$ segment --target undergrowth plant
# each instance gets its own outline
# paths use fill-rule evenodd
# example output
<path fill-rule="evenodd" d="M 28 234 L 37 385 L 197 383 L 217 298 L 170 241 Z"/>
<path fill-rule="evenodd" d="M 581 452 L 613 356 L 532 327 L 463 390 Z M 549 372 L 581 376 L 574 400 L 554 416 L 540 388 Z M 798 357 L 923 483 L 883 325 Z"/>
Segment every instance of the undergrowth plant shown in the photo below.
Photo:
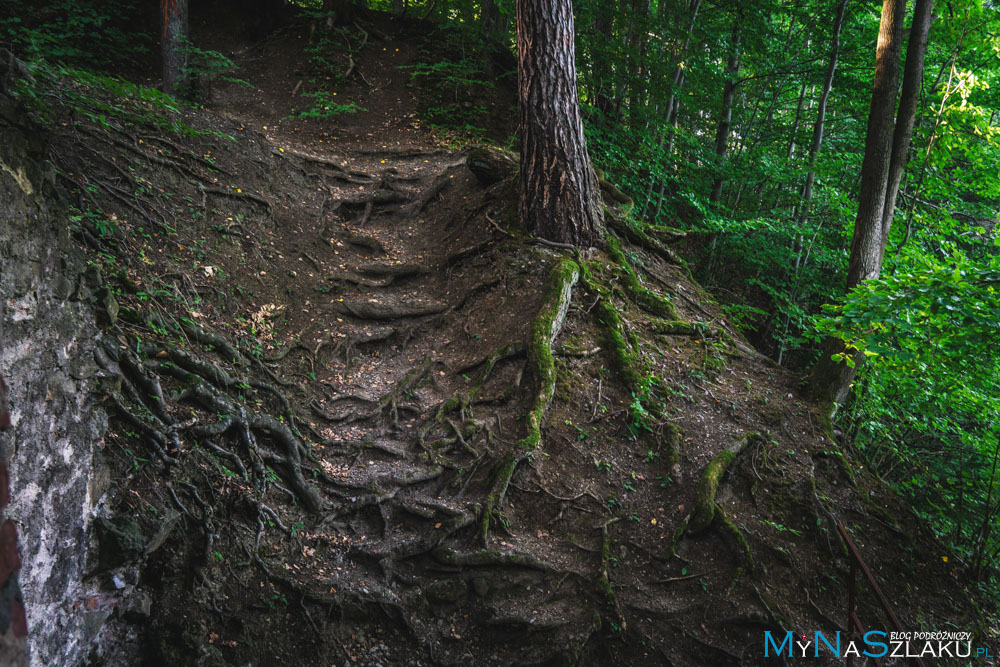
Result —
<path fill-rule="evenodd" d="M 190 81 L 191 88 L 187 96 L 193 99 L 203 99 L 208 97 L 212 84 L 218 82 L 225 82 L 251 88 L 254 86 L 245 80 L 235 76 L 238 66 L 228 57 L 218 51 L 202 49 L 196 46 L 189 40 L 185 40 L 185 45 L 182 49 L 185 57 L 186 65 L 183 69 L 185 80 Z"/>
<path fill-rule="evenodd" d="M 95 70 L 112 71 L 124 62 L 135 63 L 147 55 L 153 36 L 136 29 L 138 9 L 136 5 L 108 0 L 95 0 L 91 2 L 77 2 L 73 0 L 50 0 L 32 3 L 32 12 L 24 12 L 24 3 L 11 0 L 0 0 L 0 46 L 4 46 L 23 59 L 42 59 Z"/>
<path fill-rule="evenodd" d="M 193 128 L 181 119 L 185 104 L 153 87 L 134 84 L 119 77 L 98 74 L 88 70 L 62 65 L 54 65 L 41 58 L 23 63 L 26 75 L 19 80 L 13 91 L 14 95 L 46 124 L 53 123 L 68 112 L 85 118 L 104 129 L 111 130 L 139 127 L 152 127 L 166 133 L 189 137 L 209 134 L 234 140 L 232 136 L 216 131 L 203 131 Z"/>
<path fill-rule="evenodd" d="M 308 108 L 292 115 L 297 118 L 315 118 L 320 119 L 333 117 L 341 115 L 367 111 L 367 109 L 352 101 L 339 102 L 334 99 L 337 94 L 321 90 L 302 94 L 302 97 L 313 100 Z"/>

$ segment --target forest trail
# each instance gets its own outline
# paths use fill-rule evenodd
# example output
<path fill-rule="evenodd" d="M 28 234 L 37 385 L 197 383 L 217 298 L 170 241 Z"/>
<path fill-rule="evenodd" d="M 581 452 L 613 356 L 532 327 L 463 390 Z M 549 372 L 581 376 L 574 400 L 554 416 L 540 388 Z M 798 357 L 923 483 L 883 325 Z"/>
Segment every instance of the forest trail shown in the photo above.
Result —
<path fill-rule="evenodd" d="M 905 506 L 826 441 L 812 406 L 797 398 L 795 378 L 751 350 L 659 238 L 646 235 L 609 212 L 612 246 L 580 256 L 534 242 L 516 222 L 515 159 L 496 149 L 449 149 L 424 125 L 405 69 L 417 57 L 413 40 L 371 30 L 346 86 L 335 92 L 367 110 L 326 119 L 292 118 L 309 25 L 298 23 L 255 45 L 225 34 L 206 46 L 231 54 L 251 87 L 219 84 L 204 107 L 183 114 L 198 136 L 158 140 L 131 128 L 80 122 L 54 138 L 54 151 L 67 164 L 66 196 L 114 228 L 82 227 L 81 244 L 101 267 L 122 314 L 105 323 L 104 367 L 125 379 L 105 453 L 117 484 L 107 507 L 124 525 L 160 542 L 139 555 L 102 543 L 102 554 L 136 576 L 120 596 L 147 594 L 155 601 L 138 638 L 98 657 L 110 663 L 134 652 L 175 665 L 199 653 L 207 664 L 485 664 L 747 665 L 761 663 L 762 632 L 838 626 L 847 566 L 833 523 L 848 522 L 893 600 L 921 600 L 897 609 L 905 621 L 972 618 L 967 603 L 948 593 L 952 575 L 926 552 L 937 547 L 924 530 L 899 521 Z M 513 466 L 497 500 L 497 480 L 525 432 L 537 387 L 531 343 L 551 296 L 544 287 L 567 262 L 583 268 L 552 346 L 554 386 L 538 452 Z M 124 613 L 106 626 L 124 639 L 136 633 Z"/>
<path fill-rule="evenodd" d="M 212 107 L 223 115 L 230 115 L 260 131 L 277 145 L 344 157 L 440 147 L 441 142 L 432 135 L 417 113 L 417 90 L 410 85 L 409 70 L 418 59 L 413 28 L 403 29 L 389 20 L 368 28 L 380 35 L 370 34 L 358 25 L 360 44 L 350 44 L 351 37 L 344 34 L 350 50 L 346 67 L 324 74 L 309 71 L 309 50 L 323 33 L 323 26 L 312 27 L 304 35 L 301 29 L 282 28 L 259 43 L 248 44 L 232 34 L 213 29 L 222 20 L 233 21 L 228 14 L 225 18 L 208 15 L 191 28 L 208 47 L 230 55 L 238 66 L 240 77 L 252 85 L 225 85 L 211 92 Z M 356 105 L 360 110 L 318 119 L 296 117 L 310 101 L 300 94 L 329 82 L 332 75 L 343 74 L 344 83 L 327 98 L 332 102 Z"/>

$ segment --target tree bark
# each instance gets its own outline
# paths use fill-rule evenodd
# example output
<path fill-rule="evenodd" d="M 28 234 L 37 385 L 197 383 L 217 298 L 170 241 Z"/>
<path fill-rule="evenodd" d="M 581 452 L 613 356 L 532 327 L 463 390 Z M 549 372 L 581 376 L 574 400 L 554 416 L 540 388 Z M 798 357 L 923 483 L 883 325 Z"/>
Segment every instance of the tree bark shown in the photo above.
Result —
<path fill-rule="evenodd" d="M 863 282 L 878 277 L 881 265 L 883 241 L 882 215 L 884 211 L 894 129 L 894 111 L 899 78 L 899 65 L 906 0 L 884 0 L 877 45 L 874 84 L 867 129 L 865 152 L 861 174 L 861 189 L 851 248 L 846 287 L 849 291 Z M 834 355 L 850 354 L 839 339 L 827 338 L 822 353 L 812 371 L 809 384 L 813 394 L 831 417 L 847 397 L 858 367 L 863 361 L 863 355 L 855 354 L 852 366 L 833 359 Z"/>
<path fill-rule="evenodd" d="M 161 37 L 161 51 L 163 71 L 164 91 L 172 95 L 185 95 L 190 89 L 190 79 L 188 71 L 187 37 L 188 33 L 188 0 L 160 0 L 162 28 Z"/>
<path fill-rule="evenodd" d="M 915 6 L 904 68 L 904 73 L 893 139 L 885 202 L 881 222 L 882 234 L 879 264 L 881 265 L 894 216 L 896 201 L 912 137 L 924 69 L 924 59 L 926 51 L 929 31 L 933 16 L 933 0 L 917 0 Z"/>
<path fill-rule="evenodd" d="M 578 100 L 575 63 L 573 14 L 571 0 L 517 0 L 517 38 L 521 139 L 519 215 L 527 230 L 543 239 L 585 247 L 595 246 L 602 238 L 603 214 L 597 180 L 588 155 Z"/>
<path fill-rule="evenodd" d="M 722 172 L 728 150 L 729 138 L 732 121 L 732 111 L 736 88 L 738 84 L 736 80 L 740 67 L 740 45 L 741 37 L 739 12 L 734 17 L 731 41 L 731 51 L 728 59 L 726 73 L 726 80 L 723 91 L 722 104 L 716 138 L 716 154 L 719 171 L 714 179 L 710 197 L 710 203 L 715 204 L 720 202 L 724 180 Z"/>

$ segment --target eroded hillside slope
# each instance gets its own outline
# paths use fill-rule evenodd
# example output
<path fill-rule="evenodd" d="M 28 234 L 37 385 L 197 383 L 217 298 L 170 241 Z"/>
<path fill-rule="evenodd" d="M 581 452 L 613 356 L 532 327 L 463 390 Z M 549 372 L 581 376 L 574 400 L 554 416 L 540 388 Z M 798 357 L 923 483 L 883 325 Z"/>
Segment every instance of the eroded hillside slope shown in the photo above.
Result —
<path fill-rule="evenodd" d="M 642 231 L 627 218 L 627 202 L 607 183 L 609 246 L 583 254 L 534 241 L 515 222 L 515 158 L 495 149 L 442 147 L 424 128 L 409 123 L 405 140 L 362 141 L 361 114 L 348 123 L 289 118 L 276 93 L 296 83 L 265 66 L 287 67 L 297 35 L 285 33 L 267 44 L 286 58 L 258 58 L 244 73 L 255 88 L 215 91 L 217 108 L 170 108 L 137 89 L 88 85 L 38 71 L 34 83 L 60 91 L 40 104 L 54 133 L 50 153 L 76 238 L 103 290 L 87 296 L 98 314 L 97 348 L 79 354 L 112 381 L 78 395 L 96 396 L 113 419 L 100 453 L 112 468 L 112 488 L 102 501 L 86 589 L 65 596 L 60 613 L 91 619 L 95 664 L 610 664 L 735 665 L 762 662 L 763 631 L 838 629 L 844 621 L 848 561 L 834 524 L 847 525 L 908 628 L 974 627 L 979 623 L 973 602 L 958 587 L 932 538 L 897 499 L 837 450 L 787 373 L 747 347 L 670 249 L 671 234 Z M 360 105 L 374 110 L 378 99 L 397 99 L 399 117 L 412 117 L 406 81 L 381 68 L 403 48 L 387 33 L 357 66 L 385 87 L 357 85 Z M 49 631 L 31 606 L 41 588 L 28 590 L 29 624 L 38 637 Z M 882 622 L 872 602 L 863 600 L 860 613 L 873 627 Z"/>

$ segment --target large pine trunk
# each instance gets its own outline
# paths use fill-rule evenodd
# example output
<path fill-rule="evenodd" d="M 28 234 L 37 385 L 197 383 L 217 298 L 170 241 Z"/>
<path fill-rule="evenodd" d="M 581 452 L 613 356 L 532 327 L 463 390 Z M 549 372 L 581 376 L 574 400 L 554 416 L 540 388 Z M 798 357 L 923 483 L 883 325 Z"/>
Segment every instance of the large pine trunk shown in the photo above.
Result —
<path fill-rule="evenodd" d="M 594 246 L 602 237 L 603 214 L 597 181 L 588 156 L 578 100 L 574 48 L 574 27 L 571 0 L 517 0 L 517 35 L 521 136 L 521 150 L 519 214 L 528 231 L 544 239 L 586 247 Z"/>
<path fill-rule="evenodd" d="M 163 71 L 164 91 L 172 95 L 186 95 L 190 89 L 187 48 L 188 22 L 188 0 L 160 0 L 162 28 L 161 37 L 161 51 Z"/>

